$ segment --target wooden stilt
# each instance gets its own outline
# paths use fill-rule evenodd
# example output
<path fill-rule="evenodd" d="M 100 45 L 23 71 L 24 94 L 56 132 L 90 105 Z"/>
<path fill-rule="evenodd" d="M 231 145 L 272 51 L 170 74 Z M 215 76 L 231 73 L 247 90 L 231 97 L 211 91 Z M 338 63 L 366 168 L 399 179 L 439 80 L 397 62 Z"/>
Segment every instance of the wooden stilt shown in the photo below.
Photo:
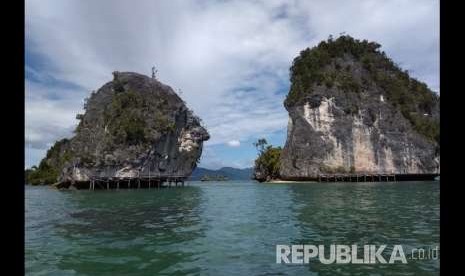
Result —
<path fill-rule="evenodd" d="M 119 178 L 117 181 L 117 190 L 119 190 Z"/>

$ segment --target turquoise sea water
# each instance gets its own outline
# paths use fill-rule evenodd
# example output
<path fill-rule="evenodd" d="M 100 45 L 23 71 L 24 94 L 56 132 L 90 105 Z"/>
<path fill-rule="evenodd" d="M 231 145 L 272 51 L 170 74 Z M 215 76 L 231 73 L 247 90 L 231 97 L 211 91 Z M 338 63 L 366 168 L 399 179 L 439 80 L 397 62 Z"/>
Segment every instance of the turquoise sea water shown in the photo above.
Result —
<path fill-rule="evenodd" d="M 157 190 L 83 191 L 59 191 L 44 187 L 26 187 L 25 264 L 27 275 L 258 275 L 439 275 L 439 260 L 412 260 L 410 253 L 413 248 L 431 248 L 439 245 L 439 182 L 359 183 L 314 183 L 262 184 L 250 181 L 231 182 L 191 182 L 187 187 Z M 373 244 L 402 245 L 408 260 L 408 264 L 323 264 L 316 260 L 304 265 L 276 263 L 276 244 L 312 244 L 316 245 L 345 244 Z"/>

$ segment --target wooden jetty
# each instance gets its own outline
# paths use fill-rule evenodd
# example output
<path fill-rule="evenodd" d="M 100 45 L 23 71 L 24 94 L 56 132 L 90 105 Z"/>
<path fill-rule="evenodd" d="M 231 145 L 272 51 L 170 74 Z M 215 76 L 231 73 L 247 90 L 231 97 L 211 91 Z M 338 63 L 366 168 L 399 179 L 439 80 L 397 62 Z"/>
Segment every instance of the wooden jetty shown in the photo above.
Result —
<path fill-rule="evenodd" d="M 315 177 L 301 177 L 287 178 L 282 180 L 299 181 L 306 181 L 329 182 L 387 182 L 410 181 L 433 181 L 440 174 L 394 174 L 378 173 L 353 173 L 351 174 L 320 174 Z"/>
<path fill-rule="evenodd" d="M 397 182 L 396 174 L 323 174 L 318 176 L 318 182 Z"/>
<path fill-rule="evenodd" d="M 72 184 L 77 189 L 100 190 L 108 190 L 131 189 L 155 189 L 177 187 L 185 187 L 185 180 L 189 177 L 184 175 L 143 175 L 145 176 L 125 177 L 111 177 L 91 176 L 88 181 L 77 181 L 73 183 L 68 183 L 68 185 L 63 185 L 68 187 Z"/>

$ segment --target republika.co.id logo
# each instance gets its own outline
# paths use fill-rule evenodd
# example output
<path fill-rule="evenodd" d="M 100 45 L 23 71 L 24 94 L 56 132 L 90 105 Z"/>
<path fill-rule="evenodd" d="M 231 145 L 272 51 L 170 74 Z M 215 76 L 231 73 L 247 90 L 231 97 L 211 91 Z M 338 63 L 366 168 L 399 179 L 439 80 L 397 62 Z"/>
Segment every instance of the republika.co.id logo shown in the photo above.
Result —
<path fill-rule="evenodd" d="M 311 259 L 317 259 L 323 264 L 331 264 L 335 263 L 340 264 L 372 264 L 383 263 L 381 264 L 407 263 L 407 259 L 416 260 L 432 259 L 434 260 L 439 258 L 439 247 L 427 249 L 421 248 L 416 248 L 411 250 L 408 259 L 402 245 L 394 245 L 392 251 L 386 252 L 387 245 L 364 245 L 362 248 L 357 245 L 333 245 L 327 247 L 320 245 L 276 245 L 276 263 L 295 264 L 305 264 L 309 263 Z"/>

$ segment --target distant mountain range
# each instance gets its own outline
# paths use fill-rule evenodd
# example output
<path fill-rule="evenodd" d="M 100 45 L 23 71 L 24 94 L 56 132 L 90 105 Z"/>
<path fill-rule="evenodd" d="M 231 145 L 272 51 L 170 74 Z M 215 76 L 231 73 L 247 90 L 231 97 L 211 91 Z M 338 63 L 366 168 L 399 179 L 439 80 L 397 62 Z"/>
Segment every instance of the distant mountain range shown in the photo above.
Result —
<path fill-rule="evenodd" d="M 198 167 L 192 172 L 192 174 L 189 179 L 189 180 L 193 181 L 197 181 L 199 180 L 204 176 L 219 176 L 219 175 L 227 177 L 228 180 L 249 180 L 252 178 L 253 168 L 249 168 L 241 169 L 229 167 L 223 167 L 217 170 L 214 170 Z"/>

